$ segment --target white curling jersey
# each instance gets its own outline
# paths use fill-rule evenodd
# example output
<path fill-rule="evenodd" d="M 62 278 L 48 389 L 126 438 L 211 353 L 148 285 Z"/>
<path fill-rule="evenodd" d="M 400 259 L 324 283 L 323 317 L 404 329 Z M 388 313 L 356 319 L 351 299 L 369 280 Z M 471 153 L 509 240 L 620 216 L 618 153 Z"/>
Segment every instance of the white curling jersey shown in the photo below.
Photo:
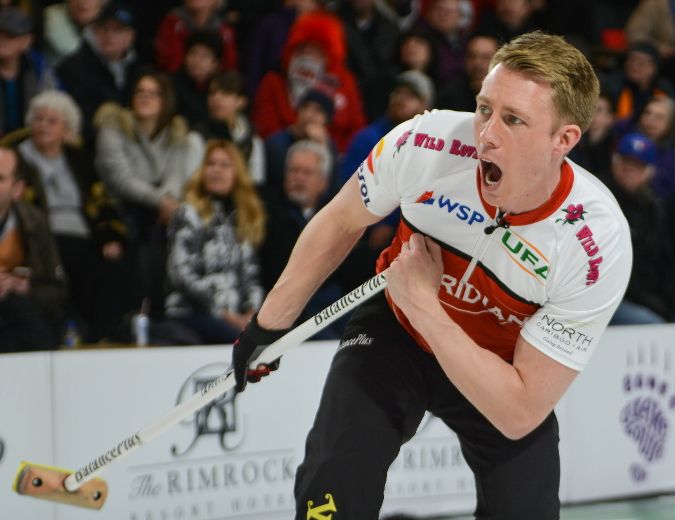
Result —
<path fill-rule="evenodd" d="M 375 215 L 384 216 L 400 206 L 401 220 L 392 244 L 380 255 L 376 271 L 383 271 L 398 254 L 402 245 L 414 231 L 432 237 L 442 248 L 444 267 L 439 299 L 448 314 L 480 346 L 494 352 L 507 361 L 512 361 L 518 335 L 547 355 L 566 366 L 579 371 L 583 369 L 625 292 L 632 263 L 630 233 L 624 216 L 610 192 L 589 173 L 570 161 L 563 162 L 560 182 L 548 201 L 533 211 L 507 217 L 510 228 L 497 227 L 490 235 L 484 231 L 487 226 L 495 223 L 496 209 L 481 198 L 477 156 L 472 129 L 473 114 L 434 110 L 401 124 L 380 140 L 357 171 L 363 203 Z M 388 296 L 389 303 L 401 324 L 425 350 L 430 348 Z"/>

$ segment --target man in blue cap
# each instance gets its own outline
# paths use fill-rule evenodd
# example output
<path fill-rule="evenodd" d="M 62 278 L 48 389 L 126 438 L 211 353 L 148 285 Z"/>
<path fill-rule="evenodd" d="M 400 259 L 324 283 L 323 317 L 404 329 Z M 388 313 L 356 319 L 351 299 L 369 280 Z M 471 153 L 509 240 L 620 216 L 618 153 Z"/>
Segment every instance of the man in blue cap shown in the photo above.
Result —
<path fill-rule="evenodd" d="M 612 319 L 611 324 L 637 324 L 662 323 L 673 318 L 674 306 L 673 289 L 675 280 L 672 274 L 672 264 L 674 257 L 673 244 L 665 225 L 665 216 L 662 201 L 653 196 L 650 186 L 650 181 L 654 173 L 654 165 L 656 161 L 656 146 L 650 139 L 639 133 L 629 133 L 620 140 L 612 161 L 612 175 L 608 182 L 608 186 L 616 198 L 629 223 L 634 256 L 632 273 L 626 294 Z"/>

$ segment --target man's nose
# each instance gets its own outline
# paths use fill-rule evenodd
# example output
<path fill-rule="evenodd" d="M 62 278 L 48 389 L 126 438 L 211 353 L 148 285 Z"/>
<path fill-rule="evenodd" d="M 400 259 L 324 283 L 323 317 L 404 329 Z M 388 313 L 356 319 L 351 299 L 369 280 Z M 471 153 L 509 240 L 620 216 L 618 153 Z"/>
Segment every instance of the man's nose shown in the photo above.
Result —
<path fill-rule="evenodd" d="M 479 152 L 485 149 L 495 148 L 499 147 L 501 143 L 501 139 L 499 135 L 499 121 L 493 113 L 490 118 L 483 122 L 479 135 Z"/>

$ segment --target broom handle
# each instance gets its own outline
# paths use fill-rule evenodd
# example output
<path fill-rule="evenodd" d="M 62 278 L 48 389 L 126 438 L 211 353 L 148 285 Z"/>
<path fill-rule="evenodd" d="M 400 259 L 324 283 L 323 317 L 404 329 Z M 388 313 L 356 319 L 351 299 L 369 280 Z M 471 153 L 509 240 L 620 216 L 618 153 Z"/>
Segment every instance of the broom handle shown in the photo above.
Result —
<path fill-rule="evenodd" d="M 102 470 L 155 438 L 235 386 L 234 370 L 229 369 L 226 373 L 208 384 L 188 400 L 180 404 L 168 413 L 143 429 L 118 443 L 110 449 L 67 477 L 64 482 L 64 487 L 72 493 L 86 482 L 98 475 Z M 363 302 L 382 291 L 386 286 L 386 269 L 367 281 L 286 334 L 263 351 L 256 360 L 249 363 L 250 368 L 254 368 L 261 364 L 269 364 L 280 357 L 287 351 L 305 341 L 334 321 Z"/>

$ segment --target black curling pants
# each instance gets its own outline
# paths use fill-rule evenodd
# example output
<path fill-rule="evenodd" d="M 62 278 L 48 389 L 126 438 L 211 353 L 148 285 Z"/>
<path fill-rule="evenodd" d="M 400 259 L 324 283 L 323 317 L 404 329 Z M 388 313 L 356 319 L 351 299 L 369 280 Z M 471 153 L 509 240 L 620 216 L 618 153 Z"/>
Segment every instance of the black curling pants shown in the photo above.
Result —
<path fill-rule="evenodd" d="M 476 519 L 485 520 L 551 520 L 559 518 L 559 486 L 560 474 L 557 421 L 553 413 L 533 432 L 517 441 L 507 439 L 479 413 L 450 382 L 433 356 L 422 350 L 398 323 L 386 303 L 384 296 L 378 295 L 356 310 L 346 329 L 329 371 L 314 424 L 307 438 L 305 457 L 298 470 L 295 483 L 296 519 L 318 518 L 376 520 L 381 507 L 388 468 L 397 456 L 401 445 L 412 437 L 427 410 L 442 420 L 458 435 L 463 454 L 474 475 L 477 493 Z"/>

